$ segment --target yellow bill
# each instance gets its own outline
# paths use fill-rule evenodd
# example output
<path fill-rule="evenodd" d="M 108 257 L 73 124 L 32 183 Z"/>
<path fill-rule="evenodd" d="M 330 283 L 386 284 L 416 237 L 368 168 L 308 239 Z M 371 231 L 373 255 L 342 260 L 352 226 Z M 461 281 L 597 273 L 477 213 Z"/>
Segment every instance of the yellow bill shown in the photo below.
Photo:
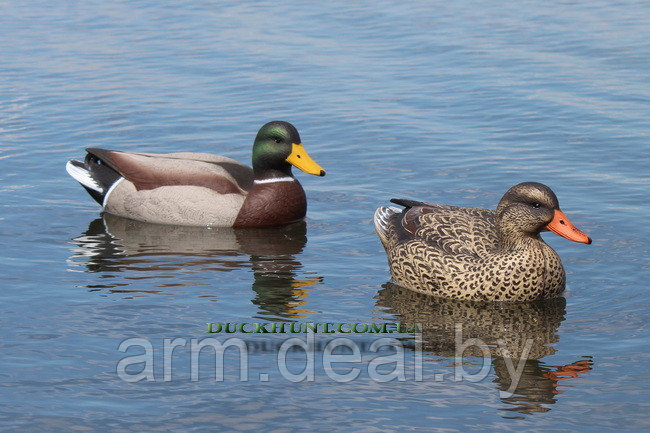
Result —
<path fill-rule="evenodd" d="M 286 161 L 301 170 L 309 174 L 324 176 L 326 173 L 324 169 L 319 165 L 309 156 L 301 143 L 292 143 L 292 152 L 286 159 Z"/>

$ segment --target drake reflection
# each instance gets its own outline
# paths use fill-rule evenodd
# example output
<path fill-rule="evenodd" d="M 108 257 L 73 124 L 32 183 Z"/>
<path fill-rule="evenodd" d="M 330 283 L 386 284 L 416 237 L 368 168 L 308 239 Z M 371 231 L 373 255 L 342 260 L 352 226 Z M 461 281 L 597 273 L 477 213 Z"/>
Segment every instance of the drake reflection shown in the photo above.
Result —
<path fill-rule="evenodd" d="M 422 350 L 434 355 L 453 358 L 456 350 L 456 336 L 457 324 L 462 326 L 462 341 L 466 343 L 470 339 L 480 339 L 482 346 L 468 345 L 463 353 L 464 357 L 484 357 L 489 351 L 497 388 L 510 397 L 500 398 L 507 406 L 504 411 L 524 413 L 544 412 L 551 409 L 547 406 L 555 403 L 564 379 L 575 378 L 591 370 L 592 362 L 588 356 L 567 365 L 553 367 L 539 360 L 544 357 L 555 354 L 556 350 L 553 346 L 559 339 L 557 331 L 565 316 L 565 298 L 559 298 L 521 303 L 463 301 L 436 297 L 420 294 L 388 282 L 377 295 L 377 305 L 386 308 L 402 322 L 422 324 Z M 520 359 L 524 359 L 523 373 L 513 393 L 511 387 L 512 380 L 507 365 L 518 368 Z"/>
<path fill-rule="evenodd" d="M 255 294 L 252 302 L 259 307 L 259 313 L 261 317 L 300 318 L 311 312 L 305 308 L 305 300 L 312 287 L 322 282 L 322 277 L 303 271 L 301 262 L 296 258 L 302 251 L 307 241 L 305 221 L 277 228 L 252 229 L 211 228 L 162 225 L 140 222 L 104 213 L 101 218 L 94 220 L 83 234 L 73 239 L 76 247 L 70 261 L 71 266 L 77 267 L 82 261 L 88 272 L 101 273 L 102 284 L 89 284 L 85 286 L 94 291 L 123 294 L 128 298 L 150 294 L 168 294 L 179 293 L 177 289 L 206 285 L 204 271 L 231 272 L 243 269 L 253 271 L 252 288 Z M 136 286 L 139 280 L 150 280 L 144 289 Z M 212 293 L 200 297 L 215 298 Z"/>

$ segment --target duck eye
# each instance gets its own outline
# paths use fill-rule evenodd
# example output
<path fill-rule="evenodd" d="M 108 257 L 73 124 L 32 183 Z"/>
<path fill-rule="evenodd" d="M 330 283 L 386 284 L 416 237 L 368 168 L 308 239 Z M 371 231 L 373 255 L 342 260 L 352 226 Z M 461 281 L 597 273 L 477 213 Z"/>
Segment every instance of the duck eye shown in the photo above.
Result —
<path fill-rule="evenodd" d="M 535 202 L 531 204 L 532 207 L 536 209 L 540 208 L 541 206 L 541 204 L 537 202 Z"/>
<path fill-rule="evenodd" d="M 282 140 L 279 138 L 275 138 L 275 140 L 274 138 L 275 142 L 279 144 L 279 142 L 280 144 Z"/>

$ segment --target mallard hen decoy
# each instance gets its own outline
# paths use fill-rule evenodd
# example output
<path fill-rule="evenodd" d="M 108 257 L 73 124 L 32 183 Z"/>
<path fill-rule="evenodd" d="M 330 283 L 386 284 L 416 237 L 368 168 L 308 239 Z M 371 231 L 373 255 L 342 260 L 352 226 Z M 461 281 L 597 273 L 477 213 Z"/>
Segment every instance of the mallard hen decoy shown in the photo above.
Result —
<path fill-rule="evenodd" d="M 572 241 L 590 244 L 592 240 L 573 225 L 559 208 L 557 197 L 549 187 L 536 182 L 526 182 L 511 187 L 498 204 L 496 211 L 476 208 L 467 208 L 395 199 L 390 201 L 406 208 L 382 207 L 375 212 L 374 225 L 387 254 L 392 279 L 399 285 L 423 293 L 459 299 L 524 301 L 557 296 L 565 288 L 565 273 L 558 254 L 540 238 L 540 231 L 549 230 Z"/>
<path fill-rule="evenodd" d="M 252 154 L 252 168 L 227 157 L 203 153 L 182 152 L 167 154 L 138 153 L 89 148 L 84 162 L 72 160 L 67 163 L 66 169 L 108 213 L 146 222 L 195 226 L 248 227 L 264 227 L 288 224 L 305 218 L 307 205 L 305 192 L 290 170 L 292 165 L 310 174 L 324 176 L 325 172 L 305 151 L 296 128 L 288 122 L 274 121 L 263 125 L 255 138 Z"/>

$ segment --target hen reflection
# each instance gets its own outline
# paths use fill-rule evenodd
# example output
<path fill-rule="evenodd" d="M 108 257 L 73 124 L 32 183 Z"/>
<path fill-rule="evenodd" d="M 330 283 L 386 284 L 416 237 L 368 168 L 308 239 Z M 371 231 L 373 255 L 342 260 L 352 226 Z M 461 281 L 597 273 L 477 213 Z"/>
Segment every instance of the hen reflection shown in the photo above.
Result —
<path fill-rule="evenodd" d="M 433 297 L 420 294 L 388 282 L 377 295 L 377 305 L 387 308 L 403 322 L 422 324 L 422 350 L 432 354 L 445 357 L 454 357 L 456 349 L 456 325 L 462 325 L 462 341 L 476 338 L 482 341 L 485 347 L 468 346 L 462 356 L 484 357 L 483 347 L 489 351 L 498 389 L 502 391 L 511 391 L 511 375 L 507 367 L 508 361 L 517 368 L 520 358 L 524 358 L 523 373 L 512 396 L 501 400 L 509 406 L 501 410 L 523 413 L 545 412 L 551 409 L 545 406 L 554 404 L 559 393 L 560 380 L 579 377 L 583 373 L 590 371 L 592 363 L 590 359 L 582 359 L 566 366 L 548 366 L 539 359 L 556 353 L 553 344 L 558 342 L 557 330 L 564 319 L 566 302 L 564 298 L 560 298 L 523 303 L 508 303 L 463 301 Z"/>
<path fill-rule="evenodd" d="M 206 285 L 205 278 L 200 276 L 202 272 L 230 272 L 243 269 L 252 269 L 254 279 L 252 286 L 255 296 L 252 302 L 259 307 L 259 315 L 291 319 L 303 317 L 311 312 L 305 308 L 306 298 L 310 292 L 309 288 L 320 283 L 323 278 L 302 271 L 302 264 L 296 258 L 302 251 L 307 241 L 306 224 L 302 222 L 282 227 L 266 229 L 243 229 L 172 226 L 152 224 L 126 219 L 105 213 L 101 218 L 91 222 L 87 231 L 73 240 L 78 246 L 70 261 L 75 264 L 82 259 L 88 272 L 100 273 L 104 283 L 88 285 L 91 290 L 129 294 L 133 297 L 147 293 L 170 294 L 179 292 L 170 289 Z M 134 280 L 151 280 L 152 290 L 132 287 Z M 299 278 L 299 274 L 307 275 Z"/>

